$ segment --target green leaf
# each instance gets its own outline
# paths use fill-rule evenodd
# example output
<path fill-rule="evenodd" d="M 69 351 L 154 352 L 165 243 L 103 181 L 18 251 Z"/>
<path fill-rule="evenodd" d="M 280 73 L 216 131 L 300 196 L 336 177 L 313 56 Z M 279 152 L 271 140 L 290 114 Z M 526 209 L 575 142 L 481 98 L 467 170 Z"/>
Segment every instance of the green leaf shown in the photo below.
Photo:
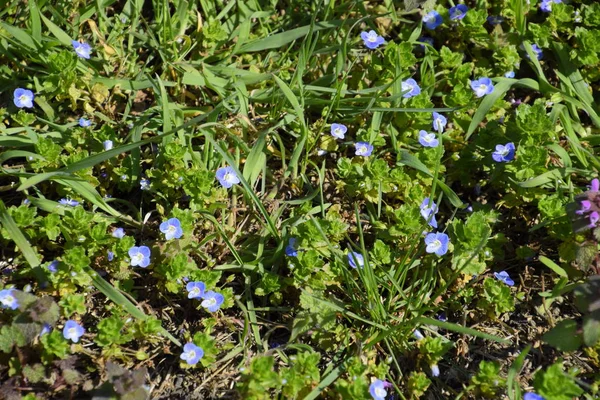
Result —
<path fill-rule="evenodd" d="M 547 343 L 561 351 L 568 352 L 575 351 L 582 345 L 583 341 L 581 334 L 578 334 L 577 322 L 573 320 L 564 320 L 560 322 L 553 328 L 545 334 L 543 336 L 543 340 Z"/>
<path fill-rule="evenodd" d="M 9 236 L 15 243 L 31 267 L 37 267 L 41 263 L 36 252 L 34 251 L 29 242 L 18 227 L 6 208 L 1 199 L 0 201 L 0 222 L 7 231 Z"/>

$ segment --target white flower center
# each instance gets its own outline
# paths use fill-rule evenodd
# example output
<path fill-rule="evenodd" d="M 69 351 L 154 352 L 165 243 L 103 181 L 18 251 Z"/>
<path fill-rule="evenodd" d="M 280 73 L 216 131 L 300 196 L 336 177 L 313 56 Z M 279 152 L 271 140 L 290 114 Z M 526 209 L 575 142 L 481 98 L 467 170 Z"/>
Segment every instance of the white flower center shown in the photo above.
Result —
<path fill-rule="evenodd" d="M 29 100 L 28 96 L 24 95 L 21 95 L 19 98 L 20 102 L 22 102 L 23 103 L 28 101 Z"/>
<path fill-rule="evenodd" d="M 432 142 L 435 138 L 435 134 L 431 133 L 424 135 L 423 140 L 428 143 Z"/>
<path fill-rule="evenodd" d="M 344 134 L 343 133 L 341 128 L 336 128 L 335 130 L 334 128 L 334 133 L 339 136 L 340 135 Z"/>
<path fill-rule="evenodd" d="M 206 300 L 207 304 L 208 307 L 216 305 L 217 301 L 214 297 Z"/>
<path fill-rule="evenodd" d="M 439 129 L 441 129 L 441 128 L 443 124 L 442 119 L 440 118 L 438 118 L 435 120 L 436 126 Z"/>
<path fill-rule="evenodd" d="M 170 234 L 175 234 L 177 228 L 175 226 L 171 225 L 170 224 L 167 230 L 167 233 Z"/>
<path fill-rule="evenodd" d="M 8 306 L 13 304 L 15 302 L 15 298 L 14 297 L 10 295 L 6 295 L 1 301 L 2 301 L 2 303 Z"/>
<path fill-rule="evenodd" d="M 195 296 L 199 294 L 200 292 L 200 291 L 198 287 L 194 287 L 190 292 L 190 294 L 191 294 Z"/>
<path fill-rule="evenodd" d="M 405 82 L 403 82 L 401 86 L 403 92 L 409 92 L 413 90 L 413 86 L 409 83 Z"/>
<path fill-rule="evenodd" d="M 188 360 L 192 359 L 196 357 L 196 352 L 194 350 L 190 350 L 187 354 L 187 358 Z"/>
<path fill-rule="evenodd" d="M 510 150 L 506 147 L 503 147 L 502 150 L 498 151 L 498 154 L 502 156 L 504 156 L 508 155 L 509 151 Z"/>
<path fill-rule="evenodd" d="M 374 32 L 370 32 L 366 35 L 368 36 L 367 39 L 370 42 L 376 42 L 377 40 L 378 35 Z"/>
<path fill-rule="evenodd" d="M 382 387 L 377 387 L 374 392 L 377 397 L 381 397 L 384 398 L 387 394 L 386 390 Z"/>
<path fill-rule="evenodd" d="M 357 153 L 360 154 L 366 154 L 367 150 L 365 146 L 361 146 L 357 149 Z"/>
<path fill-rule="evenodd" d="M 481 91 L 485 91 L 487 90 L 487 86 L 484 84 L 480 84 L 479 88 Z"/>
<path fill-rule="evenodd" d="M 68 330 L 69 336 L 72 337 L 77 336 L 77 333 L 76 328 L 71 328 L 69 329 Z"/>
<path fill-rule="evenodd" d="M 227 182 L 231 182 L 231 183 L 235 182 L 235 175 L 229 172 L 227 172 L 224 176 L 224 180 Z"/>
<path fill-rule="evenodd" d="M 136 253 L 132 258 L 132 260 L 136 263 L 140 263 L 142 262 L 144 258 L 143 254 L 139 253 Z"/>
<path fill-rule="evenodd" d="M 435 240 L 435 241 L 431 243 L 431 246 L 436 250 L 442 247 L 442 244 L 440 240 L 438 239 Z"/>

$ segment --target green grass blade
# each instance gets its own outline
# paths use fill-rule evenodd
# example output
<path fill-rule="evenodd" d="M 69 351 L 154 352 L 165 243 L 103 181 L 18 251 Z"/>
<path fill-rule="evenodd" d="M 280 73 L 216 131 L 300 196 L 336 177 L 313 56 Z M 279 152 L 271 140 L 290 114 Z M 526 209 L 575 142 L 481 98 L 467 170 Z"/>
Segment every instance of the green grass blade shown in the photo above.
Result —
<path fill-rule="evenodd" d="M 15 243 L 25 258 L 29 265 L 33 268 L 39 266 L 41 262 L 36 252 L 34 251 L 29 242 L 23 234 L 8 211 L 3 201 L 0 199 L 0 222 L 7 232 L 9 236 Z"/>

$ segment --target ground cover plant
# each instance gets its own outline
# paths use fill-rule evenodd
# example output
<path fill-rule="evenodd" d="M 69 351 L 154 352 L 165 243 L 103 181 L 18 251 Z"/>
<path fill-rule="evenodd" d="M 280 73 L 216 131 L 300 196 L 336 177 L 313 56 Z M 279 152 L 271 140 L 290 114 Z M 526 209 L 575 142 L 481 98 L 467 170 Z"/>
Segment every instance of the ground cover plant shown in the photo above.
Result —
<path fill-rule="evenodd" d="M 600 381 L 600 287 L 598 251 L 600 213 L 598 84 L 600 80 L 600 3 L 591 0 L 355 1 L 100 0 L 95 2 L 27 0 L 6 2 L 0 13 L 0 399 L 110 398 L 115 399 L 492 399 L 561 400 L 598 398 Z"/>

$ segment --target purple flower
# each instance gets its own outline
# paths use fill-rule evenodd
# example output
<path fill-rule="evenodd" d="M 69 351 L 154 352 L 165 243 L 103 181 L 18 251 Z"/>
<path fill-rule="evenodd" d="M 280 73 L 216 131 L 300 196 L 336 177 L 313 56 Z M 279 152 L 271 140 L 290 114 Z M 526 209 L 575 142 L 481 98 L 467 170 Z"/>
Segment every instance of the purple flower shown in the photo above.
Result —
<path fill-rule="evenodd" d="M 130 266 L 138 266 L 144 268 L 148 267 L 150 263 L 150 257 L 151 253 L 150 249 L 146 246 L 142 246 L 138 247 L 134 246 L 129 249 L 128 253 L 130 258 Z"/>
<path fill-rule="evenodd" d="M 365 142 L 358 142 L 354 144 L 355 148 L 355 154 L 356 156 L 360 156 L 367 157 L 371 155 L 374 148 L 372 147 L 374 146 L 369 143 Z"/>
<path fill-rule="evenodd" d="M 355 269 L 358 267 L 363 268 L 364 266 L 364 258 L 362 254 L 361 253 L 353 252 L 352 251 L 347 255 L 348 259 L 348 262 L 351 267 Z"/>
<path fill-rule="evenodd" d="M 451 20 L 462 20 L 465 16 L 468 10 L 467 6 L 463 4 L 457 4 L 459 5 L 450 8 L 449 11 L 449 15 Z"/>
<path fill-rule="evenodd" d="M 75 343 L 77 343 L 81 337 L 85 332 L 85 330 L 80 324 L 73 320 L 68 320 L 65 324 L 63 331 L 63 336 L 65 339 L 73 341 Z"/>
<path fill-rule="evenodd" d="M 201 298 L 204 296 L 206 287 L 205 283 L 200 281 L 195 281 L 191 282 L 188 282 L 186 286 L 186 290 L 188 291 L 188 299 L 197 298 Z"/>
<path fill-rule="evenodd" d="M 438 208 L 435 202 L 428 197 L 423 200 L 420 206 L 420 211 L 421 215 L 428 223 L 431 227 L 436 228 L 438 227 L 435 215 L 438 211 Z"/>
<path fill-rule="evenodd" d="M 425 25 L 427 29 L 434 30 L 440 25 L 443 23 L 443 19 L 439 13 L 435 11 L 430 11 L 430 12 L 423 16 L 422 20 Z"/>
<path fill-rule="evenodd" d="M 404 94 L 403 95 L 404 98 L 410 98 L 415 96 L 421 93 L 421 90 L 419 86 L 415 80 L 411 78 L 401 82 L 401 89 Z"/>
<path fill-rule="evenodd" d="M 330 132 L 333 137 L 337 139 L 344 139 L 345 137 L 345 133 L 347 132 L 347 128 L 345 125 L 341 124 L 334 123 L 331 125 L 331 129 Z"/>
<path fill-rule="evenodd" d="M 494 89 L 494 86 L 490 78 L 483 77 L 476 80 L 470 82 L 471 87 L 475 94 L 479 98 L 485 95 L 492 93 Z"/>
<path fill-rule="evenodd" d="M 502 16 L 490 16 L 487 18 L 487 22 L 491 25 L 498 25 L 502 23 L 503 23 L 504 19 Z"/>
<path fill-rule="evenodd" d="M 377 379 L 371 383 L 369 387 L 369 392 L 373 399 L 374 400 L 385 400 L 387 393 L 386 389 L 390 383 L 386 383 L 388 382 L 381 380 Z"/>
<path fill-rule="evenodd" d="M 220 184 L 225 188 L 231 188 L 235 184 L 241 183 L 235 171 L 231 166 L 226 166 L 228 167 L 223 167 L 219 168 L 216 172 L 216 177 Z"/>
<path fill-rule="evenodd" d="M 19 108 L 33 108 L 33 103 L 34 95 L 32 91 L 25 89 L 19 88 L 14 91 L 13 96 L 14 96 L 13 101 L 15 105 Z"/>
<path fill-rule="evenodd" d="M 17 298 L 15 297 L 15 293 L 16 291 L 14 289 L 10 288 L 11 289 L 6 289 L 0 290 L 0 304 L 3 308 L 8 309 L 15 310 L 18 308 L 19 304 Z"/>
<path fill-rule="evenodd" d="M 542 2 L 540 4 L 540 10 L 544 11 L 545 12 L 551 12 L 552 10 L 552 5 L 553 3 L 556 4 L 562 3 L 562 0 L 542 0 Z"/>
<path fill-rule="evenodd" d="M 492 157 L 494 161 L 499 162 L 508 162 L 513 160 L 515 155 L 515 148 L 514 143 L 510 142 L 505 145 L 497 145 L 494 152 L 492 153 Z"/>
<path fill-rule="evenodd" d="M 507 78 L 514 78 L 515 76 L 515 72 L 513 71 L 509 71 L 504 74 L 504 76 Z"/>
<path fill-rule="evenodd" d="M 117 228 L 116 228 L 112 231 L 112 235 L 113 237 L 121 239 L 122 238 L 125 236 L 125 232 L 123 228 L 119 227 Z"/>
<path fill-rule="evenodd" d="M 59 199 L 59 204 L 74 207 L 80 204 L 79 203 L 79 202 L 75 200 L 71 199 L 67 197 L 60 200 Z"/>
<path fill-rule="evenodd" d="M 59 263 L 59 261 L 58 260 L 54 260 L 47 266 L 48 270 L 52 273 L 56 273 L 58 269 Z"/>
<path fill-rule="evenodd" d="M 82 127 L 87 127 L 91 126 L 92 122 L 89 120 L 83 117 L 81 117 L 78 122 L 79 126 Z"/>
<path fill-rule="evenodd" d="M 161 232 L 165 234 L 165 239 L 170 240 L 174 238 L 177 239 L 181 238 L 183 233 L 180 222 L 177 218 L 171 218 L 166 221 L 161 223 L 159 228 Z"/>
<path fill-rule="evenodd" d="M 447 253 L 448 249 L 449 241 L 449 237 L 444 233 L 430 233 L 426 235 L 424 240 L 426 245 L 426 253 L 434 253 L 438 256 L 442 256 Z"/>
<path fill-rule="evenodd" d="M 533 393 L 529 392 L 531 393 L 526 393 L 523 398 L 523 400 L 545 400 L 544 397 L 541 396 L 535 393 Z"/>
<path fill-rule="evenodd" d="M 193 343 L 188 343 L 184 345 L 182 354 L 180 356 L 181 359 L 187 362 L 188 365 L 195 365 L 203 357 L 204 353 L 203 349 Z"/>
<path fill-rule="evenodd" d="M 72 45 L 78 57 L 86 59 L 90 59 L 91 50 L 91 46 L 88 44 L 84 42 L 82 43 L 78 41 L 73 40 Z"/>
<path fill-rule="evenodd" d="M 500 271 L 502 272 L 495 272 L 494 274 L 495 278 L 509 286 L 514 286 L 514 281 L 510 278 L 509 274 L 505 271 Z"/>
<path fill-rule="evenodd" d="M 598 222 L 600 219 L 600 215 L 597 211 L 593 211 L 593 212 L 589 214 L 589 218 L 590 224 L 587 226 L 590 228 L 594 228 L 596 227 Z"/>
<path fill-rule="evenodd" d="M 287 245 L 285 249 L 285 252 L 286 256 L 291 257 L 297 257 L 298 253 L 297 249 L 295 247 L 297 242 L 297 238 L 290 238 Z"/>
<path fill-rule="evenodd" d="M 366 32 L 366 31 L 361 33 L 361 37 L 363 41 L 365 46 L 370 49 L 375 49 L 381 45 L 385 42 L 385 39 L 381 36 L 379 36 L 374 30 L 370 30 L 372 31 Z"/>
<path fill-rule="evenodd" d="M 216 312 L 224 302 L 224 297 L 222 294 L 212 291 L 208 291 L 202 297 L 203 301 L 201 302 L 201 306 L 205 308 L 210 312 Z"/>
<path fill-rule="evenodd" d="M 419 138 L 418 140 L 421 145 L 425 147 L 436 147 L 439 145 L 439 141 L 436 137 L 436 133 L 429 133 L 424 130 L 420 130 L 419 134 Z"/>
<path fill-rule="evenodd" d="M 598 192 L 600 189 L 600 180 L 596 178 L 591 181 L 590 190 L 593 191 Z"/>
<path fill-rule="evenodd" d="M 433 112 L 433 129 L 440 132 L 444 130 L 444 129 L 447 124 L 447 118 L 440 114 L 436 112 Z"/>
<path fill-rule="evenodd" d="M 580 202 L 581 206 L 579 210 L 576 211 L 576 214 L 581 215 L 582 215 L 590 211 L 592 206 L 592 205 L 591 201 L 587 200 L 584 200 Z"/>

